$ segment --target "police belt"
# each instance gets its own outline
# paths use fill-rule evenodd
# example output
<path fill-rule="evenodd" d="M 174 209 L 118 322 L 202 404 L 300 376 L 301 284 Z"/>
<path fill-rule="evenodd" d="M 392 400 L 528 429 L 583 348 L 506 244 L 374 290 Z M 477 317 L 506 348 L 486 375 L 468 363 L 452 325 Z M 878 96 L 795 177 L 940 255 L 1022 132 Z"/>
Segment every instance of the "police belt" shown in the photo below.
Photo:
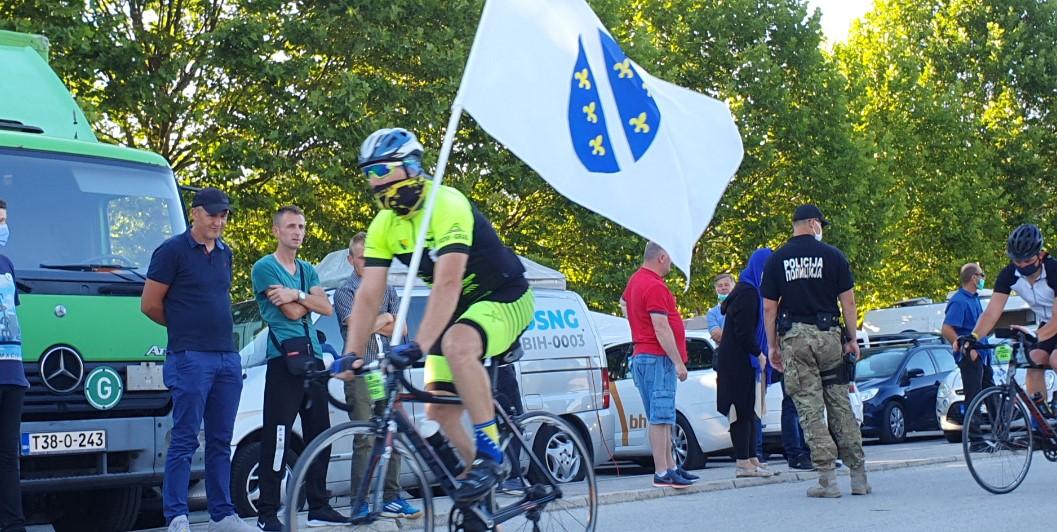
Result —
<path fill-rule="evenodd" d="M 819 325 L 821 320 L 829 320 L 829 325 L 834 326 L 839 325 L 837 315 L 833 314 L 821 313 L 818 315 L 797 315 L 789 314 L 789 320 L 793 323 L 800 323 L 812 325 Z"/>

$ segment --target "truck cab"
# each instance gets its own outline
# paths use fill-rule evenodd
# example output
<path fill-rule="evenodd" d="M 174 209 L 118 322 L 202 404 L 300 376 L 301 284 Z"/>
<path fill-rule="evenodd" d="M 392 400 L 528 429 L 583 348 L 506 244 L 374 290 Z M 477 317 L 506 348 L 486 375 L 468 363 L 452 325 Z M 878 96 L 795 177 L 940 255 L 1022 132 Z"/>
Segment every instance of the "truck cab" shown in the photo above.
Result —
<path fill-rule="evenodd" d="M 166 331 L 139 312 L 140 297 L 152 251 L 168 237 L 185 231 L 186 225 L 176 181 L 167 160 L 156 154 L 99 142 L 75 100 L 48 64 L 49 41 L 42 36 L 0 31 L 0 151 L 0 199 L 7 201 L 13 237 L 2 251 L 14 264 L 21 304 L 17 311 L 22 332 L 23 363 L 30 387 L 25 396 L 21 428 L 21 482 L 28 511 L 52 522 L 56 530 L 83 530 L 86 522 L 95 530 L 128 530 L 134 524 L 145 488 L 161 485 L 171 398 L 162 381 Z"/>

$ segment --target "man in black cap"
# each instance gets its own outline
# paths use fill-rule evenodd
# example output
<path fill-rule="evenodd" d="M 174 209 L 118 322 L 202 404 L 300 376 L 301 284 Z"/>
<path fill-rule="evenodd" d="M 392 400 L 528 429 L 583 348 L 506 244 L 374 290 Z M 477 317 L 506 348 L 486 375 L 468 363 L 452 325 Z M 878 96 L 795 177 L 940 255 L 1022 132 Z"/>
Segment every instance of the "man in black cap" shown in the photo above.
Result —
<path fill-rule="evenodd" d="M 851 470 L 851 493 L 857 496 L 872 492 L 865 475 L 861 435 L 848 398 L 848 386 L 851 376 L 843 355 L 850 352 L 857 361 L 859 352 L 855 331 L 857 319 L 852 276 L 847 260 L 839 249 L 821 242 L 823 231 L 829 224 L 817 206 L 808 204 L 797 208 L 793 217 L 793 237 L 772 255 L 765 268 L 761 289 L 764 298 L 765 322 L 771 361 L 775 368 L 784 372 L 785 391 L 792 397 L 799 414 L 814 465 L 819 472 L 819 484 L 808 489 L 808 497 L 840 497 L 841 493 L 836 483 L 835 464 L 838 455 Z M 845 321 L 841 325 L 841 309 Z"/>
<path fill-rule="evenodd" d="M 204 420 L 206 485 L 210 521 L 208 529 L 213 532 L 235 532 L 255 530 L 237 517 L 230 495 L 230 443 L 242 388 L 241 362 L 234 343 L 230 291 L 232 276 L 232 252 L 220 237 L 231 209 L 227 196 L 216 188 L 204 188 L 194 195 L 191 211 L 192 226 L 183 233 L 169 238 L 153 252 L 141 301 L 141 311 L 155 322 L 167 328 L 168 343 L 164 369 L 164 382 L 171 392 L 173 424 L 166 460 L 163 488 L 163 511 L 170 532 L 190 531 L 187 501 L 191 460 L 198 445 L 199 428 Z"/>

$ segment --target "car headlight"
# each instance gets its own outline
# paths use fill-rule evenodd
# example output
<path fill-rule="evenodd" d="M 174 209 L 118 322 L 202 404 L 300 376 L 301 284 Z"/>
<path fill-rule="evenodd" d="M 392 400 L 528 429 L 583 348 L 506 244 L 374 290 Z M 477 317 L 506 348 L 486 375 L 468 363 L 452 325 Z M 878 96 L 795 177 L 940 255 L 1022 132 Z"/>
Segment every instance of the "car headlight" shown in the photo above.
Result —
<path fill-rule="evenodd" d="M 878 388 L 871 388 L 873 389 L 861 390 L 858 392 L 862 401 L 865 402 L 870 400 L 876 396 L 879 390 Z"/>
<path fill-rule="evenodd" d="M 951 394 L 951 390 L 949 386 L 948 386 L 946 382 L 942 382 L 939 387 L 937 392 L 937 396 L 941 398 L 947 398 Z"/>

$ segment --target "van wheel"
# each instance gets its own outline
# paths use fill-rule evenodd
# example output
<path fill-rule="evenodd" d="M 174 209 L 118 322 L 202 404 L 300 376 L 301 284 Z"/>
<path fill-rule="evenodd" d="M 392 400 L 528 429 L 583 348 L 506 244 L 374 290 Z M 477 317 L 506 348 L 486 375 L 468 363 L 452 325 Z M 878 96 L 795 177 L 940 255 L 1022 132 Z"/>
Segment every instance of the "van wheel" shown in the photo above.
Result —
<path fill-rule="evenodd" d="M 893 401 L 887 404 L 884 410 L 881 420 L 880 440 L 884 443 L 899 443 L 904 441 L 906 436 L 906 419 L 904 410 L 900 403 Z"/>
<path fill-rule="evenodd" d="M 257 504 L 260 498 L 259 475 L 258 471 L 262 444 L 258 440 L 239 447 L 236 452 L 232 461 L 231 472 L 231 498 L 238 514 L 242 517 L 253 517 L 258 515 Z M 292 450 L 287 450 L 286 457 L 285 471 L 280 487 L 280 507 L 285 502 L 281 499 L 285 497 L 287 482 L 294 466 L 298 459 L 298 454 Z M 303 491 L 298 506 L 298 510 L 303 510 L 306 504 L 307 492 Z"/>
<path fill-rule="evenodd" d="M 570 434 L 558 430 L 552 425 L 542 425 L 536 435 L 533 445 L 533 452 L 544 464 L 551 476 L 559 482 L 571 482 L 582 481 L 586 475 L 586 468 L 592 466 L 588 462 L 589 458 L 580 455 L 576 450 L 576 446 Z M 547 482 L 545 478 L 541 478 L 535 467 L 530 467 L 529 478 L 533 483 Z"/>
<path fill-rule="evenodd" d="M 56 532 L 79 531 L 85 530 L 85 523 L 91 523 L 94 530 L 101 532 L 116 532 L 132 530 L 139 514 L 144 490 L 140 485 L 122 488 L 98 490 L 86 492 L 77 491 L 61 494 L 60 499 L 63 512 L 52 524 Z"/>
<path fill-rule="evenodd" d="M 707 457 L 702 453 L 700 449 L 693 431 L 689 423 L 681 413 L 677 413 L 677 421 L 672 430 L 672 454 L 677 466 L 682 467 L 687 470 L 701 469 L 707 464 Z"/>

